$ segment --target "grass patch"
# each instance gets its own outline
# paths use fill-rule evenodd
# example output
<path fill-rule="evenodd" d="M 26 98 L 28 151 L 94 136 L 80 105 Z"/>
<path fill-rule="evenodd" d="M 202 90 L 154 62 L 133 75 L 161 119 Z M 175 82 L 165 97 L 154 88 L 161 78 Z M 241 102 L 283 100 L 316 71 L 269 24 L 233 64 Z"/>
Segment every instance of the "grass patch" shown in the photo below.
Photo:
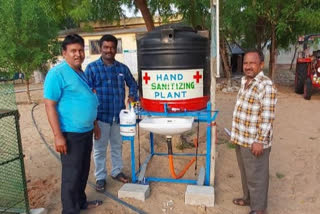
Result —
<path fill-rule="evenodd" d="M 232 143 L 231 142 L 231 141 L 225 138 L 218 138 L 217 143 L 218 145 L 225 144 L 226 144 L 229 149 L 235 149 L 236 145 Z"/>
<path fill-rule="evenodd" d="M 231 149 L 235 149 L 236 147 L 236 145 L 230 142 L 228 142 L 227 145 L 228 148 Z"/>
<path fill-rule="evenodd" d="M 217 143 L 218 145 L 223 144 L 227 144 L 231 142 L 227 139 L 223 138 L 218 138 L 217 142 L 218 141 Z"/>
<path fill-rule="evenodd" d="M 193 143 L 188 142 L 181 140 L 182 141 L 178 144 L 176 146 L 177 149 L 181 150 L 193 148 L 195 147 Z"/>
<path fill-rule="evenodd" d="M 279 179 L 281 179 L 285 177 L 285 175 L 281 173 L 277 172 L 276 173 L 276 177 Z"/>

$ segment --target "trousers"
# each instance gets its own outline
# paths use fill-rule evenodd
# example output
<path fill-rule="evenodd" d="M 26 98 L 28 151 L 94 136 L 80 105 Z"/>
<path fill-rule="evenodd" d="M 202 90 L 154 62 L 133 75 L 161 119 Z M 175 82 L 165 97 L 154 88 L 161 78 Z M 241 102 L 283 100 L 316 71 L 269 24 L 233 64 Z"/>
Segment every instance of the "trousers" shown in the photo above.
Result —
<path fill-rule="evenodd" d="M 258 157 L 254 156 L 249 148 L 243 147 L 236 144 L 236 155 L 240 171 L 243 191 L 243 199 L 250 201 L 251 210 L 265 210 L 267 207 L 268 194 L 269 182 L 269 159 L 271 148 L 264 149 L 263 154 Z"/>
<path fill-rule="evenodd" d="M 62 210 L 62 214 L 80 214 L 80 209 L 84 207 L 87 201 L 85 190 L 88 178 L 90 167 L 90 163 L 93 140 L 93 131 L 88 131 L 90 132 L 80 133 L 64 132 L 63 134 L 66 139 L 67 145 L 67 155 L 61 154 L 62 172 L 61 190 Z"/>
<path fill-rule="evenodd" d="M 120 125 L 116 123 L 111 124 L 100 121 L 97 121 L 101 131 L 101 135 L 100 139 L 94 141 L 93 145 L 94 149 L 93 155 L 95 166 L 95 174 L 96 180 L 105 180 L 107 176 L 106 159 L 107 148 L 110 141 L 111 152 L 110 150 L 112 166 L 111 175 L 112 177 L 116 177 L 121 171 L 123 167 L 122 154 L 122 142 L 120 132 Z"/>

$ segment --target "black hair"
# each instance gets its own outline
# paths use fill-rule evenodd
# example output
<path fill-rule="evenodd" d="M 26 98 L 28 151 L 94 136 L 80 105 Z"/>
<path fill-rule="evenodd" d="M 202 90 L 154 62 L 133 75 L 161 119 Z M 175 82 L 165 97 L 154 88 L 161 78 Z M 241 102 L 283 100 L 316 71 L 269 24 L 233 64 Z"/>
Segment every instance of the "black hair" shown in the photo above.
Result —
<path fill-rule="evenodd" d="M 67 49 L 67 45 L 74 44 L 79 44 L 83 46 L 84 48 L 84 39 L 80 36 L 77 34 L 69 34 L 71 35 L 67 35 L 62 43 L 62 49 L 65 51 Z"/>
<path fill-rule="evenodd" d="M 260 61 L 260 62 L 264 62 L 264 55 L 262 51 L 257 49 L 247 49 L 244 54 L 245 55 L 249 53 L 257 53 L 259 57 Z"/>
<path fill-rule="evenodd" d="M 112 35 L 109 34 L 103 35 L 99 41 L 99 44 L 101 48 L 104 41 L 112 42 L 116 45 L 114 46 L 117 47 L 118 42 L 117 38 Z"/>

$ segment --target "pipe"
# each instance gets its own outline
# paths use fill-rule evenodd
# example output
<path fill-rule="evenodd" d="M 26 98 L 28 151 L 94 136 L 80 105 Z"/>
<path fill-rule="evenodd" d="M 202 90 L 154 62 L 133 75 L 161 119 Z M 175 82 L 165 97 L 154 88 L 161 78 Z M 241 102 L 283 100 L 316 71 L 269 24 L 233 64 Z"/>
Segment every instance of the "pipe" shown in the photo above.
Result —
<path fill-rule="evenodd" d="M 194 157 L 190 160 L 182 171 L 177 175 L 176 175 L 174 167 L 173 158 L 172 146 L 171 137 L 167 136 L 168 155 L 169 161 L 169 166 L 171 174 L 174 179 L 178 179 L 181 178 L 195 161 L 196 159 L 196 157 Z"/>
<path fill-rule="evenodd" d="M 197 157 L 193 157 L 181 172 L 177 175 L 176 175 L 174 168 L 173 159 L 173 155 L 168 155 L 169 159 L 170 168 L 171 174 L 173 178 L 178 179 L 182 177 L 183 177 L 183 176 L 192 164 L 195 162 L 196 158 Z"/>

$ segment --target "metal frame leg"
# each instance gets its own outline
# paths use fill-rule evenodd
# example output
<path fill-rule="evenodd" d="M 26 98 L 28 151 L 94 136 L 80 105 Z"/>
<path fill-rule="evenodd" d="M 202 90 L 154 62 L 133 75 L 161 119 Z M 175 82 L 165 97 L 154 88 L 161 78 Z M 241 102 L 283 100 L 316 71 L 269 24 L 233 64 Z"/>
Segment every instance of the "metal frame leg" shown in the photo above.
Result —
<path fill-rule="evenodd" d="M 206 141 L 207 141 L 206 146 L 206 162 L 205 177 L 205 181 L 204 183 L 207 187 L 209 184 L 210 178 L 211 160 L 210 161 L 211 157 L 211 123 L 212 123 L 211 118 L 211 105 L 210 102 L 207 106 L 208 113 L 207 118 Z"/>
<path fill-rule="evenodd" d="M 154 133 L 150 132 L 150 152 L 153 157 L 154 154 L 154 141 L 153 134 Z"/>
<path fill-rule="evenodd" d="M 134 141 L 134 137 L 130 137 L 131 149 L 131 169 L 132 179 L 132 183 L 136 183 L 135 165 L 135 154 Z"/>

